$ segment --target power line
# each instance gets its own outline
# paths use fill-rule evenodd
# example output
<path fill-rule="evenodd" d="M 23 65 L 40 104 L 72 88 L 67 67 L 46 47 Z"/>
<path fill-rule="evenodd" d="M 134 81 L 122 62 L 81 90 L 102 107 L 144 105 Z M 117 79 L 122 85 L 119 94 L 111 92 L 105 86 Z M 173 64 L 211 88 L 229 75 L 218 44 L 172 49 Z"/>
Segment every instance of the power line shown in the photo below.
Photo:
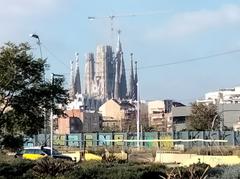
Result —
<path fill-rule="evenodd" d="M 156 68 L 160 68 L 162 67 L 175 65 L 180 64 L 189 63 L 197 61 L 200 61 L 216 57 L 221 56 L 237 53 L 239 53 L 240 51 L 240 49 L 233 49 L 235 50 L 231 50 L 217 53 L 204 56 L 191 58 L 183 60 L 181 60 L 173 62 L 166 63 L 153 65 L 145 66 L 138 67 L 138 70 L 152 69 Z M 125 68 L 126 73 L 127 72 L 131 70 L 130 68 Z M 98 73 L 104 73 L 104 71 L 98 71 Z M 84 72 L 80 73 L 84 76 Z M 113 73 L 107 73 L 110 74 L 115 74 Z"/>
<path fill-rule="evenodd" d="M 43 44 L 42 45 L 46 51 L 56 59 L 57 59 L 58 63 L 59 62 L 67 68 L 69 67 L 67 66 L 70 66 L 65 63 L 60 59 L 50 50 Z"/>
<path fill-rule="evenodd" d="M 179 64 L 188 63 L 196 61 L 199 61 L 215 57 L 222 56 L 235 53 L 239 53 L 240 51 L 240 49 L 237 49 L 233 50 L 217 53 L 205 56 L 197 57 L 184 60 L 177 61 L 173 62 L 160 64 L 145 66 L 140 67 L 137 69 L 146 69 L 157 68 L 167 66 L 175 65 Z"/>
<path fill-rule="evenodd" d="M 173 62 L 166 63 L 153 65 L 143 66 L 138 67 L 138 70 L 150 69 L 163 67 L 168 66 L 170 66 L 180 64 L 189 63 L 197 61 L 200 61 L 216 57 L 221 56 L 237 53 L 239 53 L 240 51 L 240 49 L 233 49 L 235 50 L 231 50 L 217 53 L 204 56 L 191 58 L 183 60 L 181 60 Z M 43 46 L 46 50 L 49 53 L 55 58 L 56 58 L 58 62 L 59 62 L 67 68 L 69 66 L 61 60 L 53 53 L 43 44 Z M 132 70 L 129 68 L 124 69 L 127 71 Z M 103 71 L 98 71 L 98 73 L 103 73 Z M 84 72 L 82 72 L 82 75 L 84 75 Z"/>

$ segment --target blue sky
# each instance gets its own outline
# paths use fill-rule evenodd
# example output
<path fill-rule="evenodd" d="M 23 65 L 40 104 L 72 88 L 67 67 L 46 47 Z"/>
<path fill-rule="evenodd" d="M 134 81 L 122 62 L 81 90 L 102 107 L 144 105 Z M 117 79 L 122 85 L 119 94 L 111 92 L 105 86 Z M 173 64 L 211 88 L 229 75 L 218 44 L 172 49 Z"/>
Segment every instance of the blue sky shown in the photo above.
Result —
<path fill-rule="evenodd" d="M 231 50 L 240 49 L 240 0 L 203 0 L 199 1 L 187 0 L 173 0 L 169 1 L 159 0 L 117 0 L 94 0 L 90 1 L 74 0 L 0 0 L 0 45 L 8 41 L 17 42 L 29 42 L 33 47 L 33 52 L 36 57 L 40 55 L 34 39 L 27 36 L 31 33 L 37 33 L 40 37 L 43 44 L 43 56 L 47 58 L 50 65 L 49 74 L 53 72 L 66 75 L 67 80 L 70 70 L 70 59 L 74 59 L 74 53 L 79 52 L 80 56 L 81 78 L 83 79 L 84 54 L 88 52 L 95 52 L 97 44 L 104 44 L 111 43 L 116 44 L 116 32 L 112 36 L 110 30 L 110 23 L 109 19 L 99 18 L 92 22 L 87 19 L 88 16 L 95 16 L 99 17 L 112 15 L 139 14 L 134 17 L 129 17 L 115 18 L 113 25 L 115 30 L 121 29 L 122 33 L 121 37 L 126 66 L 128 67 L 130 63 L 130 53 L 133 52 L 135 60 L 138 60 L 140 67 L 159 65 L 213 54 Z M 228 55 L 216 57 L 194 62 L 139 70 L 141 98 L 148 100 L 155 99 L 173 99 L 186 103 L 193 101 L 199 98 L 203 97 L 204 93 L 226 87 L 232 87 L 240 85 L 239 71 L 240 63 L 240 53 L 234 53 Z"/>

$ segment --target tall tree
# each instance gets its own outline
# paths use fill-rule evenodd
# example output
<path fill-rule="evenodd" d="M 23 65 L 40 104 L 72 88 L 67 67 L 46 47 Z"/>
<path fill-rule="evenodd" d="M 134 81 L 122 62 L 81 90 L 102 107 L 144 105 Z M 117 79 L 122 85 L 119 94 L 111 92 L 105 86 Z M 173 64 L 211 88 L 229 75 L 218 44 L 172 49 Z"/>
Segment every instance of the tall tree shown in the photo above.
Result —
<path fill-rule="evenodd" d="M 205 104 L 201 103 L 197 104 L 198 103 L 193 103 L 192 106 L 191 114 L 188 119 L 188 128 L 192 130 L 202 131 L 207 130 L 211 130 L 212 128 L 212 123 L 215 118 L 214 126 L 213 124 L 213 129 L 218 129 L 219 125 L 220 119 L 217 112 L 217 106 L 213 104 Z"/>
<path fill-rule="evenodd" d="M 2 133 L 3 130 L 12 133 L 23 133 L 27 135 L 32 135 L 37 133 L 44 127 L 44 115 L 46 110 L 53 108 L 54 112 L 59 114 L 62 111 L 57 108 L 56 104 L 66 104 L 67 100 L 67 92 L 63 86 L 63 79 L 59 79 L 54 82 L 44 80 L 46 61 L 40 58 L 36 59 L 34 57 L 30 50 L 31 50 L 30 46 L 26 43 L 22 43 L 18 45 L 11 43 L 7 43 L 0 48 L 0 129 Z"/>

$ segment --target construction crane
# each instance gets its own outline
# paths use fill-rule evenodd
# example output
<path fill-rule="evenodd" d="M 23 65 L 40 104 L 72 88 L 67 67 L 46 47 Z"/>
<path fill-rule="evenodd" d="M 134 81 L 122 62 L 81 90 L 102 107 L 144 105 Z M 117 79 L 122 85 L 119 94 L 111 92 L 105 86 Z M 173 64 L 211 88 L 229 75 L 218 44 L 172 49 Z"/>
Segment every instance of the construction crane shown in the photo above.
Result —
<path fill-rule="evenodd" d="M 137 15 L 133 14 L 129 14 L 127 15 L 117 15 L 103 16 L 99 17 L 93 16 L 89 16 L 88 18 L 89 20 L 104 19 L 109 19 L 110 21 L 111 28 L 111 32 L 113 32 L 114 31 L 113 22 L 115 18 L 128 17 L 132 17 Z"/>
<path fill-rule="evenodd" d="M 133 13 L 118 15 L 101 16 L 88 16 L 88 20 L 92 21 L 100 19 L 109 19 L 110 21 L 110 26 L 111 38 L 112 40 L 114 29 L 115 31 L 114 26 L 114 20 L 117 18 L 131 17 L 142 16 L 151 15 L 160 14 L 164 14 L 172 12 L 172 10 L 167 10 L 165 11 L 152 11 L 140 13 Z"/>

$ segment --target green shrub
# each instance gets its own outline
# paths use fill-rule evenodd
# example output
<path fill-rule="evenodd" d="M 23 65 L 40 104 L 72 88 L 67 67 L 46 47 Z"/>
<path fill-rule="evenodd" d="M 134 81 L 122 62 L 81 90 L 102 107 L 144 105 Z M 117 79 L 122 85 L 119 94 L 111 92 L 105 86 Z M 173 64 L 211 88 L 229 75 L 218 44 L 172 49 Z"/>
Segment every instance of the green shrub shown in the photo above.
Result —
<path fill-rule="evenodd" d="M 17 158 L 14 162 L 10 163 L 0 163 L 0 176 L 5 177 L 11 178 L 16 177 L 22 176 L 29 170 L 34 167 L 35 163 L 31 161 L 25 160 L 17 160 Z"/>
<path fill-rule="evenodd" d="M 128 179 L 138 179 L 151 178 L 160 178 L 160 176 L 166 177 L 165 172 L 166 167 L 162 165 L 148 165 L 137 163 L 126 163 L 122 164 L 114 162 L 85 162 L 87 163 L 82 163 L 75 167 L 73 171 L 69 173 L 66 177 L 69 178 L 77 178 L 81 179 L 85 178 L 92 179 L 98 178 L 99 179 L 123 179 L 121 178 Z"/>
<path fill-rule="evenodd" d="M 180 179 L 191 178 L 198 179 L 203 178 L 208 176 L 208 172 L 211 167 L 207 164 L 201 163 L 197 163 L 199 164 L 193 164 L 188 167 L 181 167 L 171 168 L 167 169 L 166 175 L 167 173 L 168 178 L 176 178 Z"/>
<path fill-rule="evenodd" d="M 213 168 L 211 168 L 208 172 L 208 178 L 211 179 L 221 178 L 222 174 L 223 174 L 225 169 L 227 166 L 223 165 L 221 166 L 217 166 Z"/>
<path fill-rule="evenodd" d="M 235 165 L 231 166 L 227 166 L 223 168 L 223 172 L 221 176 L 221 178 L 226 178 L 231 179 L 240 178 L 240 165 Z"/>
<path fill-rule="evenodd" d="M 166 173 L 166 169 L 167 169 L 165 165 L 159 164 L 161 165 L 157 164 L 154 164 L 148 167 L 145 167 L 140 177 L 141 178 L 145 179 L 146 177 L 146 179 L 155 178 L 165 178 L 167 177 Z"/>
<path fill-rule="evenodd" d="M 74 179 L 77 178 L 81 179 L 85 178 L 92 179 L 99 178 L 104 171 L 106 167 L 107 166 L 101 163 L 102 162 L 89 161 L 88 162 L 84 162 L 79 164 L 72 169 L 66 176 L 66 178 L 70 178 Z"/>
<path fill-rule="evenodd" d="M 68 172 L 68 171 L 74 167 L 74 163 L 69 161 L 58 159 L 54 159 L 50 157 L 44 157 L 43 159 L 39 160 L 33 168 L 33 172 L 34 176 L 41 177 L 45 177 L 49 176 L 53 177 L 57 176 L 61 176 Z"/>
<path fill-rule="evenodd" d="M 4 134 L 3 139 L 0 145 L 3 145 L 5 149 L 11 150 L 12 151 L 16 151 L 17 149 L 22 147 L 24 142 L 23 140 L 23 136 L 19 135 L 20 136 L 15 136 L 8 134 L 9 135 L 5 135 Z"/>

